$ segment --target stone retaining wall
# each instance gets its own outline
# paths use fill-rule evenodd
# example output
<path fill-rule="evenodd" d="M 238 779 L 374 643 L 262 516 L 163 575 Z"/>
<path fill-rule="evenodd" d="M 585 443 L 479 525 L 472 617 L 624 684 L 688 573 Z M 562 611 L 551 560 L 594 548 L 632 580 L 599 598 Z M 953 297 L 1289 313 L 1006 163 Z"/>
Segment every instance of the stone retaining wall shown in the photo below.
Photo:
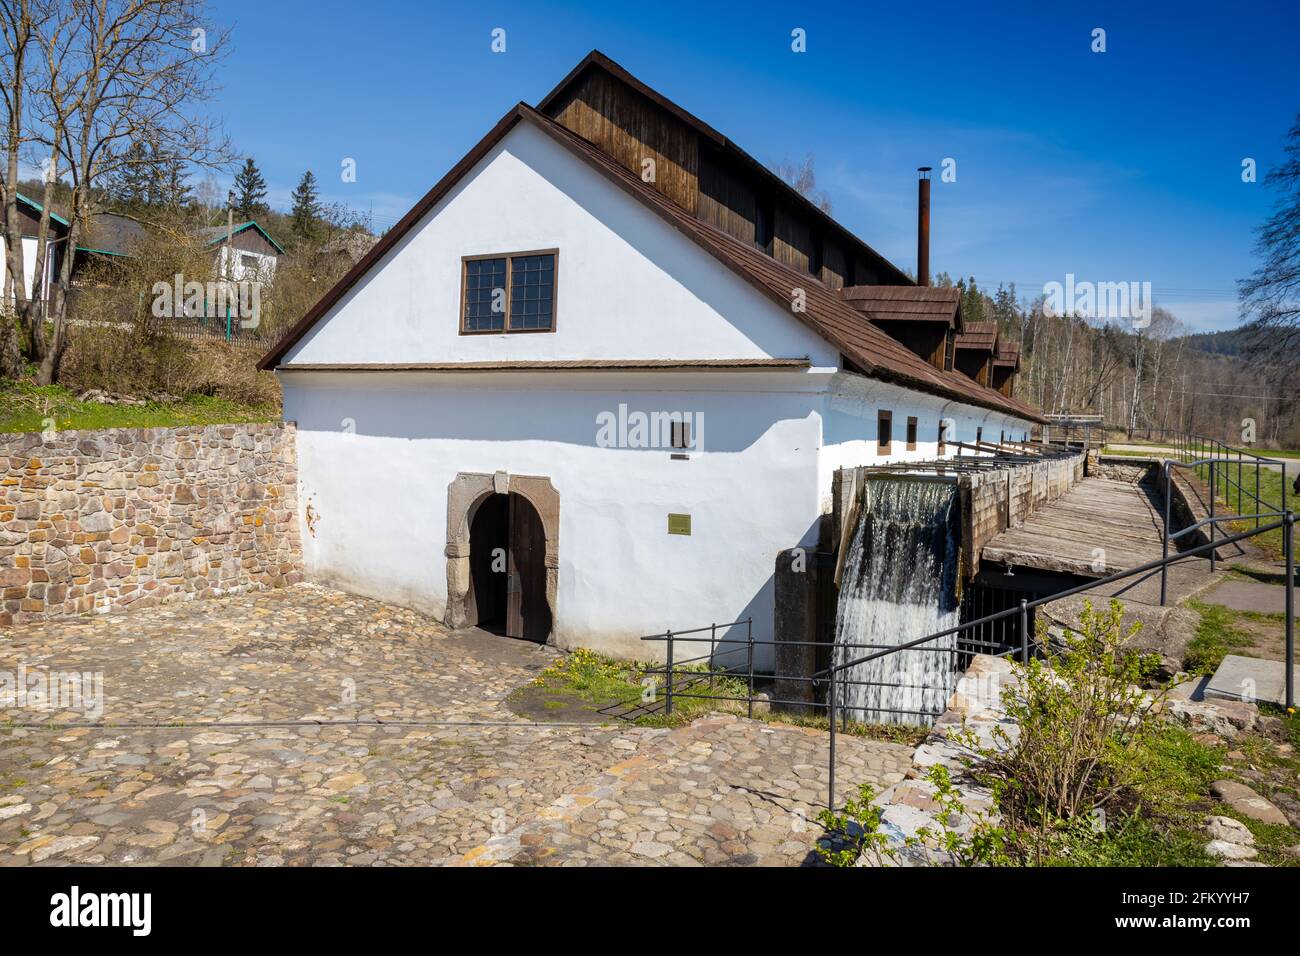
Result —
<path fill-rule="evenodd" d="M 8 434 L 0 435 L 0 625 L 195 598 L 303 580 L 297 523 L 295 433 L 292 423 L 220 426 Z"/>

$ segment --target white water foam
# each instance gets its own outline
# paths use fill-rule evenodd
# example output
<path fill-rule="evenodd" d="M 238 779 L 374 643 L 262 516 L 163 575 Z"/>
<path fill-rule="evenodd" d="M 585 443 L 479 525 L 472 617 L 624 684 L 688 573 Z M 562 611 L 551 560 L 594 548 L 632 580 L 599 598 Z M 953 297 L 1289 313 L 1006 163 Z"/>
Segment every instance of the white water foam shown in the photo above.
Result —
<path fill-rule="evenodd" d="M 851 647 L 846 644 L 896 646 L 959 624 L 957 593 L 958 540 L 954 525 L 958 506 L 956 485 L 949 482 L 887 477 L 867 481 L 864 501 L 843 570 L 836 620 L 836 662 L 845 663 L 878 651 L 879 647 Z M 927 649 L 900 651 L 841 672 L 842 685 L 836 690 L 851 719 L 869 722 L 927 726 L 943 711 L 960 675 L 956 672 L 955 634 L 922 645 Z"/>

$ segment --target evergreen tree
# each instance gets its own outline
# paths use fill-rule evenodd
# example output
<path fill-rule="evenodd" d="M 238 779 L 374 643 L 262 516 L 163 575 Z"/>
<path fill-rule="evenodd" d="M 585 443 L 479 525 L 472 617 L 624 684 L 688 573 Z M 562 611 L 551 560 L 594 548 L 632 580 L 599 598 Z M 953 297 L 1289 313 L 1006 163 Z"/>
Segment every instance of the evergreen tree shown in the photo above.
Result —
<path fill-rule="evenodd" d="M 150 204 L 149 185 L 152 172 L 152 165 L 149 150 L 143 142 L 137 140 L 132 142 L 126 153 L 119 158 L 119 164 L 108 179 L 106 186 L 106 195 L 110 204 L 117 208 L 125 210 L 138 210 Z"/>
<path fill-rule="evenodd" d="M 185 166 L 185 162 L 179 155 L 158 153 L 156 167 L 158 171 L 155 205 L 167 208 L 185 208 L 194 201 Z"/>
<path fill-rule="evenodd" d="M 971 276 L 966 283 L 959 280 L 958 287 L 961 291 L 963 322 L 981 322 L 986 318 L 984 296 L 978 289 L 975 278 Z"/>
<path fill-rule="evenodd" d="M 292 226 L 295 233 L 304 238 L 310 238 L 315 234 L 317 222 L 321 209 L 318 195 L 317 182 L 313 172 L 308 170 L 303 175 L 298 185 L 292 193 L 292 206 L 291 210 Z"/>
<path fill-rule="evenodd" d="M 265 200 L 267 189 L 265 180 L 250 156 L 234 178 L 234 208 L 236 216 L 242 220 L 253 220 L 264 214 L 268 209 Z"/>

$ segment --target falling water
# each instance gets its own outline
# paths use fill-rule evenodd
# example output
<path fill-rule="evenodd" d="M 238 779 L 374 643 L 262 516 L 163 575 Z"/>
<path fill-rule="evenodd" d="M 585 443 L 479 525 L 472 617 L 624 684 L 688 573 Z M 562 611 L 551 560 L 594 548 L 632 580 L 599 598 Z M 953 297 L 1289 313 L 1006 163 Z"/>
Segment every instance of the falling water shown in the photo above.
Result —
<path fill-rule="evenodd" d="M 872 653 L 881 648 L 845 647 L 850 644 L 895 646 L 959 624 L 957 592 L 958 544 L 953 526 L 958 492 L 952 483 L 900 478 L 874 478 L 867 482 L 863 505 L 843 569 L 836 622 L 836 659 L 840 664 Z M 958 680 L 954 665 L 955 634 L 923 645 L 935 649 L 901 651 L 848 669 L 837 692 L 852 718 L 877 723 L 928 725 L 934 721 L 928 714 L 942 712 Z"/>

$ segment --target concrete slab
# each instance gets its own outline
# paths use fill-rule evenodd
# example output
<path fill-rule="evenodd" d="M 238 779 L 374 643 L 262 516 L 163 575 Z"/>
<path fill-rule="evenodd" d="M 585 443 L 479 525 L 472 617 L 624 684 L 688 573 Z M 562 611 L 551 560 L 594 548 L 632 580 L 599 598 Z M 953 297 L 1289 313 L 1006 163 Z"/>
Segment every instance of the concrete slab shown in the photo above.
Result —
<path fill-rule="evenodd" d="M 1261 582 L 1226 579 L 1201 595 L 1201 600 L 1240 611 L 1276 614 L 1285 614 L 1285 587 Z"/>
<path fill-rule="evenodd" d="M 1227 655 L 1204 689 L 1204 699 L 1245 700 L 1256 702 L 1269 702 L 1280 705 L 1285 704 L 1285 667 L 1284 662 L 1231 655 Z M 1293 670 L 1296 686 L 1300 688 L 1300 667 Z"/>

